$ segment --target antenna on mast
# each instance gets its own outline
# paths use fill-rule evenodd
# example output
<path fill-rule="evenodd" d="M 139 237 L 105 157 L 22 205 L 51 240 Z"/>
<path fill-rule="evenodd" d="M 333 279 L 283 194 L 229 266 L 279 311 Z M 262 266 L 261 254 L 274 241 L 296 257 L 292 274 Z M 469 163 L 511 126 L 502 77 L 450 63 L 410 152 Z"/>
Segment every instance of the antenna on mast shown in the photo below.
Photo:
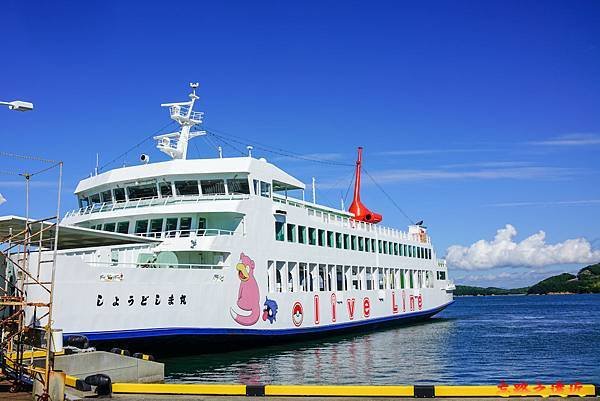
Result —
<path fill-rule="evenodd" d="M 196 94 L 196 90 L 199 86 L 199 83 L 190 83 L 190 87 L 192 91 L 189 95 L 190 101 L 185 102 L 165 103 L 161 104 L 161 107 L 169 107 L 171 118 L 181 126 L 181 130 L 177 132 L 155 136 L 154 139 L 158 141 L 157 148 L 174 159 L 180 159 L 185 160 L 187 157 L 187 148 L 189 139 L 198 136 L 205 135 L 206 131 L 198 131 L 190 132 L 191 128 L 196 125 L 202 123 L 203 112 L 199 112 L 193 111 L 194 102 L 200 98 Z"/>

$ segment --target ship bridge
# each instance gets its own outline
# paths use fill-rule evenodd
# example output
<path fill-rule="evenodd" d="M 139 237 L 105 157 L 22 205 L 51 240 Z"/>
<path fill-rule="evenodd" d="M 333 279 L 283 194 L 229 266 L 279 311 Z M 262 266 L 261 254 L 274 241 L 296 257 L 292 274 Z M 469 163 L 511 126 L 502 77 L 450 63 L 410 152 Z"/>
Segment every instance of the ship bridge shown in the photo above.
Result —
<path fill-rule="evenodd" d="M 80 207 L 66 214 L 62 223 L 113 232 L 155 237 L 170 237 L 188 236 L 190 232 L 202 235 L 231 235 L 238 229 L 240 220 L 245 214 L 244 202 L 254 196 L 271 197 L 273 191 L 304 190 L 305 184 L 265 160 L 248 157 L 184 160 L 173 160 L 116 169 L 82 180 L 75 190 Z"/>

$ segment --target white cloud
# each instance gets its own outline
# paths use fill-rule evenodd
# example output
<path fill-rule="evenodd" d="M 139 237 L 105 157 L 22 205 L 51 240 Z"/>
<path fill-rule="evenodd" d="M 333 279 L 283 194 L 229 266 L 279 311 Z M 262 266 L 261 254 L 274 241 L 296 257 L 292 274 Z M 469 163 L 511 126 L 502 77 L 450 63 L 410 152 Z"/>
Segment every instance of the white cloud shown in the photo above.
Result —
<path fill-rule="evenodd" d="M 600 144 L 600 135 L 592 134 L 569 134 L 543 141 L 531 142 L 537 145 L 560 146 L 573 146 L 592 145 L 596 145 Z"/>
<path fill-rule="evenodd" d="M 545 239 L 545 233 L 540 231 L 519 242 L 514 241 L 517 231 L 514 226 L 507 224 L 504 228 L 498 229 L 493 241 L 480 240 L 467 247 L 459 245 L 450 246 L 447 251 L 447 261 L 450 266 L 466 270 L 482 270 L 500 267 L 515 267 L 528 266 L 537 267 L 561 264 L 584 263 L 594 263 L 600 261 L 600 250 L 593 250 L 589 241 L 584 238 L 577 238 L 554 244 L 546 244 Z"/>
<path fill-rule="evenodd" d="M 0 193 L 0 205 L 6 202 L 6 198 Z"/>

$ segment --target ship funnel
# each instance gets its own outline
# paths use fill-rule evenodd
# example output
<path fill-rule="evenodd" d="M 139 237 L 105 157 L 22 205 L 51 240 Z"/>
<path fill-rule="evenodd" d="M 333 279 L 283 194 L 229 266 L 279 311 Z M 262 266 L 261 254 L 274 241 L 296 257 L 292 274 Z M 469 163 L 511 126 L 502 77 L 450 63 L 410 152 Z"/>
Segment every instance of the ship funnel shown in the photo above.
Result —
<path fill-rule="evenodd" d="M 362 221 L 375 224 L 382 221 L 382 215 L 371 211 L 361 202 L 360 197 L 361 168 L 362 162 L 362 147 L 358 147 L 358 158 L 356 164 L 355 182 L 354 191 L 354 198 L 349 208 L 349 212 L 354 214 L 355 220 Z"/>

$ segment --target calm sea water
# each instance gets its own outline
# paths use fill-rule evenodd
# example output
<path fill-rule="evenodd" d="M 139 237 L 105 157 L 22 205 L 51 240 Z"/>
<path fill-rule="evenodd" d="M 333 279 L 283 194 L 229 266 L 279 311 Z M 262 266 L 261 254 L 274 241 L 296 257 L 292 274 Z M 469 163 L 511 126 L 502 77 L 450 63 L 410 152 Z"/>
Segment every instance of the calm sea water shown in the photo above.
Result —
<path fill-rule="evenodd" d="M 361 334 L 332 337 L 322 340 L 225 353 L 165 359 L 167 382 L 212 382 L 302 384 L 411 384 L 415 383 L 448 384 L 493 384 L 501 381 L 554 382 L 600 382 L 600 294 L 588 295 L 469 297 L 457 298 L 455 303 L 442 313 L 426 323 Z"/>

